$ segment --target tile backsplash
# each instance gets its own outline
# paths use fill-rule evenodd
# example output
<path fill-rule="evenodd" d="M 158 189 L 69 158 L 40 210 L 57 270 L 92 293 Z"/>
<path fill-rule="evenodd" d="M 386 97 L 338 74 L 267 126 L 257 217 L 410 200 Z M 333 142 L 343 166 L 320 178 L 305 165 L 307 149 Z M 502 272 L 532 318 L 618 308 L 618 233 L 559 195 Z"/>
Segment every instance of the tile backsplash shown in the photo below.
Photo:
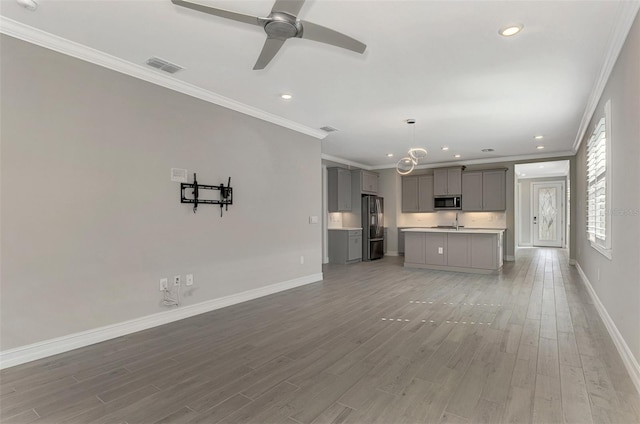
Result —
<path fill-rule="evenodd" d="M 333 213 L 328 213 L 328 219 L 327 223 L 328 228 L 342 228 L 343 224 L 342 220 L 343 214 L 342 212 L 337 212 Z"/>
<path fill-rule="evenodd" d="M 399 214 L 397 221 L 397 227 L 427 227 L 441 225 L 452 225 L 455 221 L 456 211 L 439 211 L 430 213 L 421 213 Z M 471 228 L 506 228 L 506 212 L 466 212 L 458 211 L 458 219 L 459 225 Z"/>

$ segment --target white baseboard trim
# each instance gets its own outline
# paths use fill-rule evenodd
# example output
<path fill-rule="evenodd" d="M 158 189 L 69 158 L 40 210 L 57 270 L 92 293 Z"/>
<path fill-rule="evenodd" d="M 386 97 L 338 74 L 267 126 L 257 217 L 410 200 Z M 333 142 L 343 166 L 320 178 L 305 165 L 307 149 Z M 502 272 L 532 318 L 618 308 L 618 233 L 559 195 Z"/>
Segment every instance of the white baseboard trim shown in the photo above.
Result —
<path fill-rule="evenodd" d="M 98 328 L 64 336 L 0 352 L 0 369 L 7 368 L 93 344 L 183 319 L 283 291 L 323 280 L 323 273 L 317 273 L 223 297 L 154 314 Z"/>
<path fill-rule="evenodd" d="M 639 394 L 640 394 L 640 365 L 629 348 L 606 309 L 598 297 L 594 289 L 586 275 L 580 266 L 576 261 L 576 268 L 584 283 L 604 324 L 616 347 L 621 356 L 623 362 Z"/>
<path fill-rule="evenodd" d="M 385 254 L 385 256 L 399 256 L 399 253 L 396 251 L 387 251 Z"/>

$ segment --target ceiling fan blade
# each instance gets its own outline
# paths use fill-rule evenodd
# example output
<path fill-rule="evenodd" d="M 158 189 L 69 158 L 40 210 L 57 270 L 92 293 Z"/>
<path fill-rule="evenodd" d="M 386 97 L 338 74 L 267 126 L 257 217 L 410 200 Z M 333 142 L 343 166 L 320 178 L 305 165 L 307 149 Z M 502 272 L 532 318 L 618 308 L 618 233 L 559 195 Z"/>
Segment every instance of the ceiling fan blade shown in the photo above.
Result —
<path fill-rule="evenodd" d="M 268 37 L 266 40 L 262 50 L 253 70 L 259 70 L 264 69 L 269 62 L 270 62 L 280 49 L 286 40 L 287 39 Z"/>
<path fill-rule="evenodd" d="M 285 12 L 291 15 L 297 16 L 303 5 L 306 0 L 276 0 L 271 12 Z"/>
<path fill-rule="evenodd" d="M 366 45 L 359 41 L 342 33 L 336 31 L 307 21 L 301 21 L 302 27 L 302 34 L 300 38 L 307 39 L 332 45 L 353 51 L 358 53 L 362 53 L 366 50 Z"/>
<path fill-rule="evenodd" d="M 220 9 L 207 6 L 182 0 L 171 0 L 173 4 L 213 15 L 245 23 L 256 25 L 263 25 L 259 22 L 257 17 Z"/>

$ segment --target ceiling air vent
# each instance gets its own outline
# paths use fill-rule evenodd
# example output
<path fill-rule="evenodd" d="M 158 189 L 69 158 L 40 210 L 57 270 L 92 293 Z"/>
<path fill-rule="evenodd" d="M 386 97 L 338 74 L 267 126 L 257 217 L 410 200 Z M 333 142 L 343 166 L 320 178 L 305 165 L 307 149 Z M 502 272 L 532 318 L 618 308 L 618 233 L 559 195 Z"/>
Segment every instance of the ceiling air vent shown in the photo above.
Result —
<path fill-rule="evenodd" d="M 320 128 L 322 130 L 329 133 L 332 132 L 339 131 L 335 128 L 330 126 L 324 126 Z"/>
<path fill-rule="evenodd" d="M 184 69 L 184 68 L 178 65 L 156 57 L 150 57 L 146 62 L 146 64 L 152 67 L 166 72 L 172 74 Z"/>

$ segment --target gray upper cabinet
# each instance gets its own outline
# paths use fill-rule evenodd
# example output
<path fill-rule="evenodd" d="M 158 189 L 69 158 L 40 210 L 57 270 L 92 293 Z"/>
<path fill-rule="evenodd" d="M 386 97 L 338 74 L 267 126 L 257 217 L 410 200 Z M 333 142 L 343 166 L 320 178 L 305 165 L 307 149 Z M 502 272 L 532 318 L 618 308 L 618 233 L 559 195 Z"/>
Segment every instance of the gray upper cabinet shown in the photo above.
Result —
<path fill-rule="evenodd" d="M 341 168 L 328 168 L 328 185 L 327 189 L 328 193 L 328 211 L 333 212 L 352 211 L 351 180 L 351 171 Z"/>
<path fill-rule="evenodd" d="M 434 184 L 432 175 L 415 175 L 402 178 L 402 213 L 423 212 L 433 212 L 433 192 Z"/>
<path fill-rule="evenodd" d="M 422 176 L 418 176 L 418 200 L 419 212 L 434 212 L 434 179 L 433 175 L 424 175 Z"/>
<path fill-rule="evenodd" d="M 475 171 L 462 173 L 462 211 L 502 211 L 506 210 L 506 174 L 504 169 L 497 170 Z"/>
<path fill-rule="evenodd" d="M 442 168 L 434 170 L 434 196 L 451 195 L 461 195 L 462 191 L 462 184 L 461 180 L 462 172 L 461 168 Z"/>
<path fill-rule="evenodd" d="M 378 181 L 379 177 L 377 173 L 366 171 L 361 171 L 362 180 L 362 184 L 361 188 L 363 193 L 370 194 L 374 194 L 374 195 L 378 194 L 379 187 L 378 186 Z"/>
<path fill-rule="evenodd" d="M 506 210 L 506 174 L 505 170 L 483 171 L 483 185 L 482 189 L 483 195 L 483 211 L 502 211 Z"/>
<path fill-rule="evenodd" d="M 463 211 L 483 211 L 483 174 L 480 170 L 476 172 L 466 172 L 462 174 L 462 189 L 461 206 Z"/>
<path fill-rule="evenodd" d="M 402 207 L 402 212 L 404 213 L 419 212 L 418 197 L 418 177 L 414 176 L 408 177 L 402 177 L 402 199 L 401 203 Z"/>

